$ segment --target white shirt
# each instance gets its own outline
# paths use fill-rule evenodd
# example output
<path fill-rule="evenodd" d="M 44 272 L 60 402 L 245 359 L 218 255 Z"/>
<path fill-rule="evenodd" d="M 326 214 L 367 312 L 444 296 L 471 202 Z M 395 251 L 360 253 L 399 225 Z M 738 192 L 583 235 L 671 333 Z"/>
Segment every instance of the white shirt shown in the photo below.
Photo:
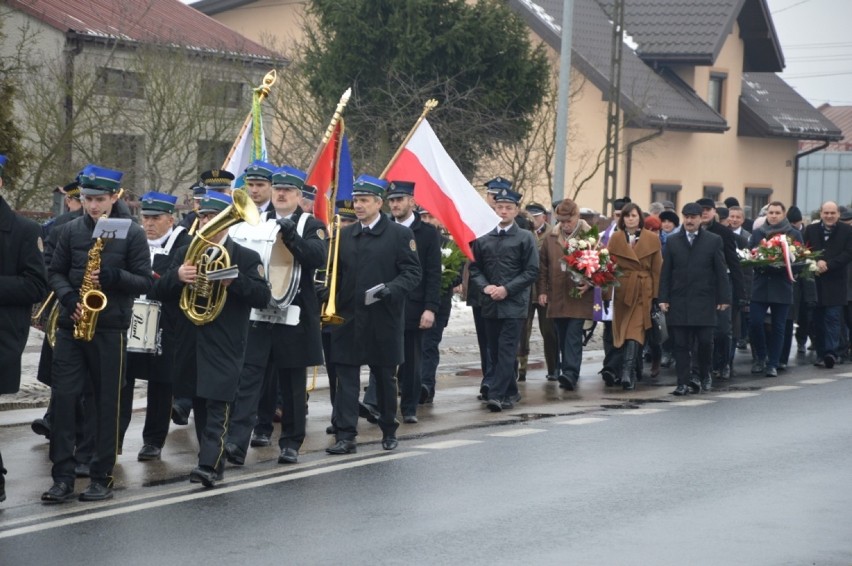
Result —
<path fill-rule="evenodd" d="M 413 223 L 415 218 L 413 213 L 406 219 L 401 221 L 395 219 L 396 223 L 397 223 L 403 226 L 408 227 L 410 228 Z"/>

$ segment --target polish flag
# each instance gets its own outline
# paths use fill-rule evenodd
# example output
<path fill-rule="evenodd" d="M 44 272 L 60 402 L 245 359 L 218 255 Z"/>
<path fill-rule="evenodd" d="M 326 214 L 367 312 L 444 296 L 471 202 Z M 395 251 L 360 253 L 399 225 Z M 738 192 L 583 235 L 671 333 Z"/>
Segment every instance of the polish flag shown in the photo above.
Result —
<path fill-rule="evenodd" d="M 426 119 L 424 118 L 384 177 L 389 180 L 411 181 L 415 183 L 415 198 L 418 204 L 435 216 L 447 229 L 460 249 L 468 258 L 474 259 L 470 246 L 473 240 L 486 234 L 498 224 L 500 219 L 461 172 L 444 148 Z"/>

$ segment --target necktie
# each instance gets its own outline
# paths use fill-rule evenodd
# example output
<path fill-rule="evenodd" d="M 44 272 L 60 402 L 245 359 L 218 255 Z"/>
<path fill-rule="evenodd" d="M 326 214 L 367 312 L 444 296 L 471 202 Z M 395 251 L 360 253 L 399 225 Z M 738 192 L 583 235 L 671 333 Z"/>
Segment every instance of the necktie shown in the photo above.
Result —
<path fill-rule="evenodd" d="M 690 247 L 692 247 L 695 236 L 695 234 L 690 232 L 687 233 L 688 240 Z"/>

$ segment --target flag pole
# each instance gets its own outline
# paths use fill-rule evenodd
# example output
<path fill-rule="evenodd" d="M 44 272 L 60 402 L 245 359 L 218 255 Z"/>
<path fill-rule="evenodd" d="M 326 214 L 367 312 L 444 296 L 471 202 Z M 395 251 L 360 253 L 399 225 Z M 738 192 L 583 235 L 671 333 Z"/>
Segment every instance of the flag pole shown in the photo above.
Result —
<path fill-rule="evenodd" d="M 244 134 L 252 122 L 254 113 L 250 111 L 241 128 L 220 169 L 226 169 L 230 162 Z M 258 93 L 258 102 L 262 102 L 269 95 L 271 87 L 277 81 L 277 73 L 274 69 L 265 74 L 262 85 L 253 90 Z"/>
<path fill-rule="evenodd" d="M 340 98 L 330 122 L 307 170 L 307 177 L 310 177 L 313 171 L 316 166 L 323 149 L 330 139 L 338 122 L 341 118 L 343 112 L 351 96 L 351 86 L 342 94 Z"/>
<path fill-rule="evenodd" d="M 398 158 L 409 141 L 419 126 L 425 118 L 427 114 L 439 104 L 436 99 L 428 99 L 424 105 L 423 111 L 398 148 L 393 156 L 379 177 L 380 179 L 384 179 L 390 169 Z"/>

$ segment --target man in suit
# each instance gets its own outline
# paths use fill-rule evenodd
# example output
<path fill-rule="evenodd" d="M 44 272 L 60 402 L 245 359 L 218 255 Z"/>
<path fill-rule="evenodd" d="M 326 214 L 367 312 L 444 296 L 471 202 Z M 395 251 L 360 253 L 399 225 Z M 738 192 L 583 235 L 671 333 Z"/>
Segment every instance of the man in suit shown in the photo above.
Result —
<path fill-rule="evenodd" d="M 243 465 L 257 419 L 261 397 L 265 393 L 267 418 L 270 426 L 279 390 L 282 398 L 282 412 L 279 463 L 296 463 L 305 435 L 307 368 L 323 363 L 320 323 L 320 305 L 314 286 L 314 270 L 325 266 L 327 250 L 326 229 L 322 222 L 302 210 L 300 203 L 306 173 L 295 168 L 285 166 L 276 170 L 272 177 L 272 203 L 275 211 L 265 215 L 265 223 L 278 223 L 280 242 L 293 257 L 292 270 L 299 266 L 301 273 L 296 283 L 298 290 L 290 303 L 280 307 L 276 304 L 252 311 L 245 359 L 236 398 L 233 405 L 233 416 L 225 446 L 228 462 Z M 282 281 L 285 273 L 276 271 L 265 274 L 277 295 L 274 299 L 283 299 L 290 291 L 290 280 Z"/>
<path fill-rule="evenodd" d="M 441 236 L 434 226 L 422 222 L 414 210 L 414 197 L 415 183 L 407 181 L 398 180 L 390 182 L 386 196 L 394 222 L 408 228 L 413 232 L 422 274 L 419 284 L 406 296 L 405 307 L 404 360 L 396 372 L 401 394 L 400 409 L 404 423 L 409 424 L 417 423 L 416 409 L 421 398 L 421 356 L 424 331 L 433 327 L 440 305 L 441 271 Z M 364 397 L 364 404 L 375 413 L 376 393 L 375 378 L 371 375 L 370 384 Z M 427 389 L 425 397 L 429 394 Z"/>
<path fill-rule="evenodd" d="M 43 247 L 40 227 L 36 223 L 17 214 L 13 211 L 0 192 L 0 293 L 4 299 L 0 308 L 0 358 L 3 362 L 0 372 L 0 395 L 17 392 L 20 386 L 21 368 L 21 358 L 29 333 L 31 308 L 47 295 L 47 281 L 41 251 Z M 0 453 L 0 502 L 5 501 L 5 467 Z M 3 172 L 8 161 L 5 155 L 0 155 L 0 191 L 3 189 Z"/>
<path fill-rule="evenodd" d="M 673 395 L 684 396 L 691 390 L 696 393 L 710 388 L 712 384 L 710 374 L 713 349 L 713 333 L 716 326 L 716 313 L 729 308 L 731 299 L 730 283 L 725 262 L 723 242 L 720 237 L 701 228 L 702 207 L 696 203 L 688 203 L 682 210 L 683 221 L 682 230 L 668 238 L 664 256 L 659 295 L 660 308 L 667 316 L 667 323 L 674 340 L 674 352 L 678 382 Z M 700 382 L 695 379 L 690 380 L 692 345 L 696 341 Z"/>
<path fill-rule="evenodd" d="M 390 451 L 398 446 L 396 431 L 399 424 L 396 419 L 397 393 L 394 373 L 395 367 L 404 362 L 404 309 L 406 296 L 419 284 L 421 273 L 416 242 L 410 229 L 391 221 L 381 213 L 388 182 L 362 174 L 353 185 L 353 204 L 358 222 L 342 229 L 340 233 L 337 308 L 344 322 L 331 330 L 331 362 L 335 364 L 338 376 L 333 419 L 336 443 L 326 451 L 331 454 L 348 454 L 356 451 L 357 422 L 359 411 L 358 401 L 361 365 L 368 365 L 371 373 L 375 375 L 379 416 L 378 422 L 383 434 L 382 447 Z"/>
<path fill-rule="evenodd" d="M 275 166 L 260 160 L 256 160 L 248 165 L 244 173 L 245 184 L 245 188 L 252 201 L 257 207 L 259 213 L 261 214 L 275 210 L 271 202 L 272 190 L 272 176 L 276 168 Z"/>
<path fill-rule="evenodd" d="M 839 343 L 848 282 L 847 266 L 852 260 L 852 227 L 838 221 L 840 217 L 837 203 L 828 200 L 820 207 L 820 222 L 808 225 L 804 231 L 804 244 L 814 251 L 822 251 L 822 256 L 816 261 L 819 275 L 816 279 L 817 297 L 817 305 L 813 310 L 816 339 L 816 348 L 817 360 L 826 368 L 833 368 L 839 356 Z"/>
<path fill-rule="evenodd" d="M 171 371 L 178 354 L 175 341 L 175 330 L 178 317 L 182 317 L 177 300 L 161 302 L 159 314 L 159 336 L 161 349 L 159 353 L 129 352 L 126 384 L 122 390 L 121 405 L 121 424 L 119 445 L 123 445 L 123 440 L 131 419 L 135 383 L 138 378 L 148 382 L 145 421 L 142 434 L 143 446 L 137 456 L 138 461 L 159 460 L 168 433 L 171 414 L 173 392 Z M 174 225 L 174 214 L 177 197 L 152 191 L 145 194 L 140 198 L 142 222 L 150 252 L 151 268 L 155 278 L 166 272 L 174 261 L 178 249 L 189 244 L 191 238 L 184 227 Z M 144 322 L 134 318 L 131 328 L 131 336 L 144 331 L 138 325 Z"/>

